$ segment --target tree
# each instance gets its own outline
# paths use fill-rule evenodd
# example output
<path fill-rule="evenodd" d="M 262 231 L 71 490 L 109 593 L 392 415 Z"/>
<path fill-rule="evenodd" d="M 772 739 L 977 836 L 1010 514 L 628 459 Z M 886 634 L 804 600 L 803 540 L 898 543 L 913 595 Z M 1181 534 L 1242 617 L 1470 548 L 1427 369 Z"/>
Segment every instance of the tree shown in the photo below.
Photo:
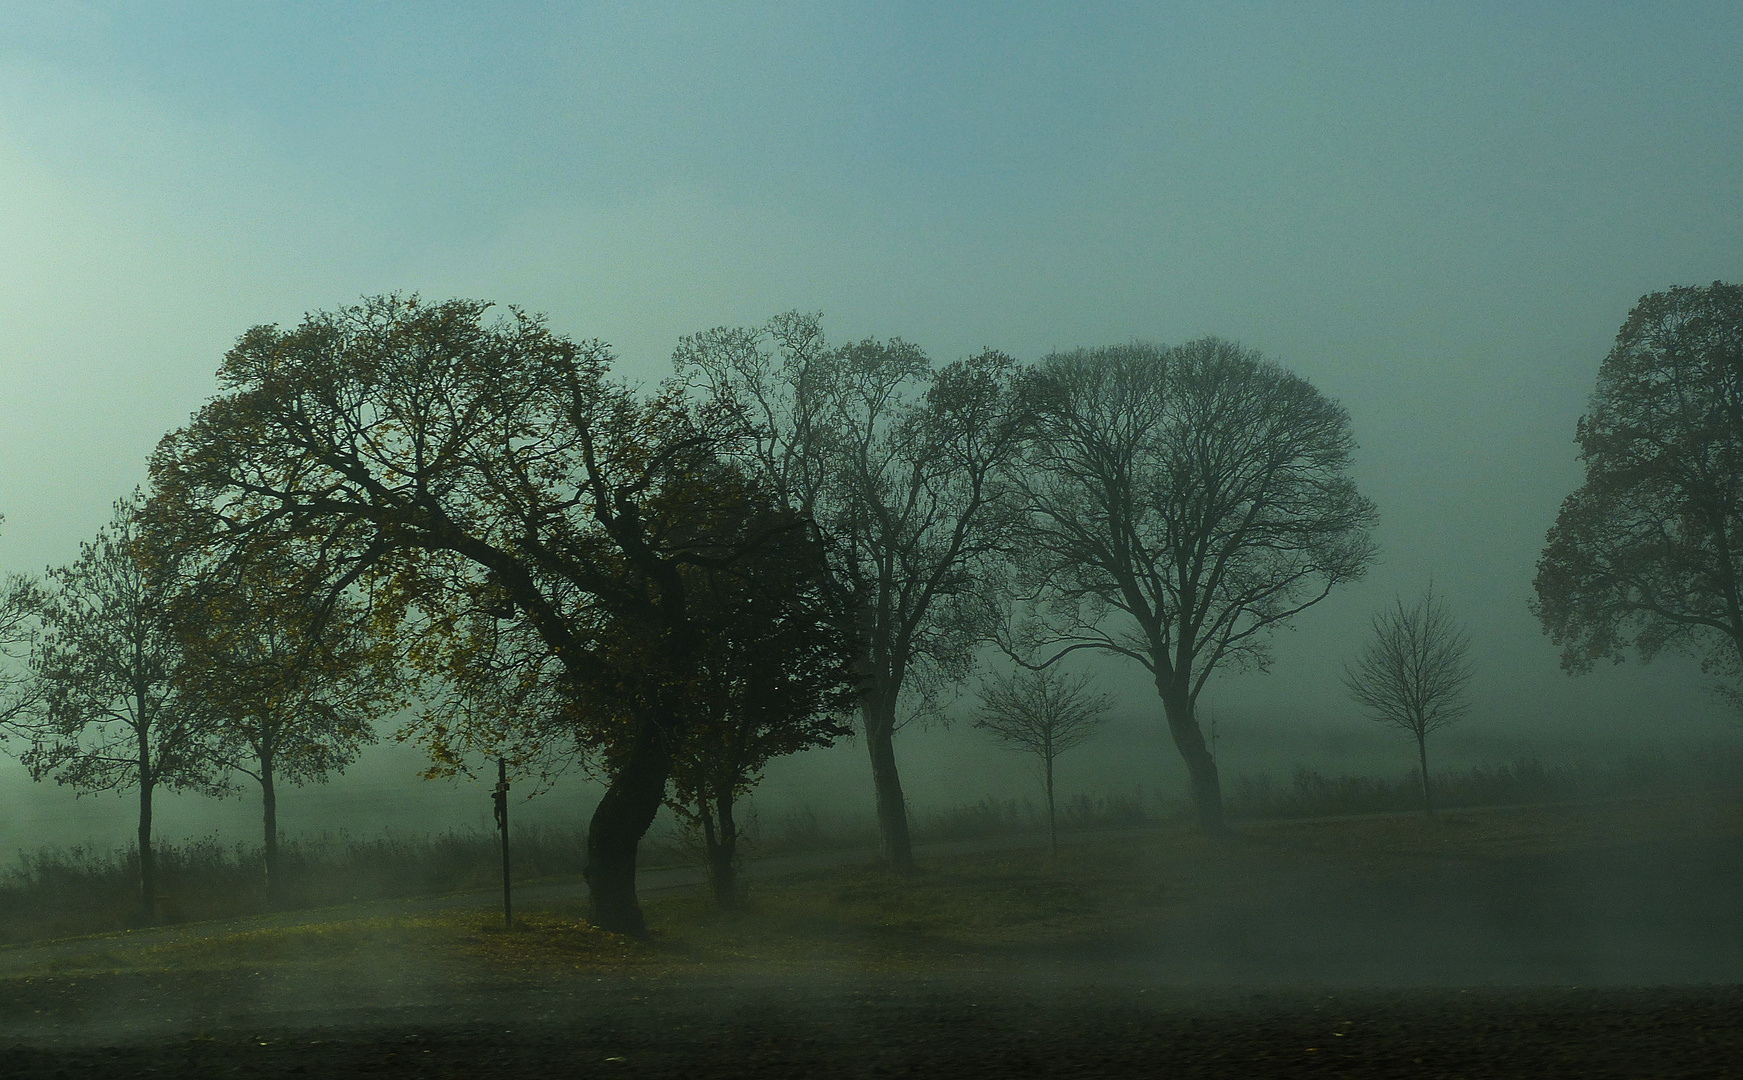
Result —
<path fill-rule="evenodd" d="M 714 475 L 708 490 L 678 490 L 673 508 L 680 515 L 720 498 L 789 524 L 770 531 L 765 542 L 729 567 L 693 566 L 683 571 L 689 612 L 699 643 L 677 691 L 687 703 L 688 718 L 681 732 L 669 732 L 672 783 L 665 804 L 702 833 L 712 889 L 719 907 L 731 907 L 736 899 L 737 799 L 754 787 L 769 759 L 829 743 L 851 731 L 838 718 L 858 699 L 853 650 L 838 628 L 843 620 L 830 606 L 823 549 L 815 529 L 756 489 L 753 478 L 730 471 Z M 602 755 L 609 765 L 635 719 L 598 698 L 588 724 L 553 744 L 548 728 L 524 718 L 539 716 L 558 689 L 545 654 L 523 629 L 503 621 L 507 612 L 493 601 L 496 592 L 486 587 L 462 602 L 463 610 L 423 629 L 410 653 L 414 665 L 436 677 L 444 692 L 406 732 L 426 742 L 434 762 L 428 776 L 469 772 L 467 758 L 480 754 L 506 757 L 516 769 L 548 779 L 578 753 Z M 596 632 L 623 648 L 637 639 L 633 630 L 604 625 Z M 650 516 L 666 512 L 667 498 L 649 501 Z"/>
<path fill-rule="evenodd" d="M 898 873 L 913 870 L 912 846 L 892 737 L 906 722 L 929 711 L 940 691 L 967 676 L 977 647 L 995 623 L 999 557 L 1007 540 L 1011 501 L 1004 473 L 1022 439 L 1022 417 L 1011 389 L 1014 361 L 993 349 L 935 371 L 921 349 L 895 338 L 830 348 L 815 315 L 787 313 L 758 328 L 721 328 L 684 339 L 674 357 L 680 379 L 701 390 L 706 407 L 751 432 L 740 453 L 787 503 L 819 526 L 830 552 L 830 584 L 859 657 L 860 713 L 873 776 L 883 858 Z"/>
<path fill-rule="evenodd" d="M 41 687 L 30 677 L 28 664 L 30 651 L 42 605 L 42 593 L 39 584 L 29 576 L 13 574 L 8 576 L 0 587 L 0 734 L 12 734 L 19 721 L 28 717 L 35 703 L 35 692 Z"/>
<path fill-rule="evenodd" d="M 1714 688 L 1735 704 L 1743 703 L 1736 681 L 1743 675 L 1743 287 L 1716 282 L 1706 287 L 1683 286 L 1644 296 L 1632 310 L 1600 368 L 1591 404 L 1575 431 L 1586 472 L 1585 482 L 1563 502 L 1537 566 L 1534 609 L 1547 633 L 1562 649 L 1562 665 L 1571 673 L 1588 671 L 1600 658 L 1620 662 L 1631 649 L 1648 661 L 1668 647 L 1693 655 L 1718 682 Z"/>
<path fill-rule="evenodd" d="M 218 561 L 186 593 L 177 619 L 184 657 L 179 676 L 181 696 L 202 710 L 210 724 L 211 751 L 219 765 L 253 778 L 261 790 L 264 864 L 269 901 L 280 900 L 278 783 L 321 783 L 353 762 L 363 747 L 375 741 L 374 719 L 400 707 L 404 702 L 391 648 L 367 631 L 368 606 L 352 595 L 313 596 L 291 553 L 281 548 L 249 551 L 248 557 Z M 173 527 L 194 518 L 160 503 L 155 512 Z"/>
<path fill-rule="evenodd" d="M 1351 696 L 1378 722 L 1394 726 L 1412 735 L 1417 742 L 1424 811 L 1433 814 L 1426 749 L 1428 735 L 1457 721 L 1469 707 L 1465 689 L 1474 673 L 1468 659 L 1469 641 L 1440 597 L 1436 596 L 1431 583 L 1420 599 L 1407 608 L 1401 598 L 1372 617 L 1373 636 L 1354 665 L 1346 665 L 1343 680 Z"/>
<path fill-rule="evenodd" d="M 974 724 L 1009 744 L 1041 759 L 1046 798 L 1050 848 L 1055 859 L 1058 853 L 1053 765 L 1057 757 L 1089 740 L 1104 720 L 1112 701 L 1107 695 L 1088 693 L 1088 676 L 1069 676 L 1053 666 L 1035 669 L 1023 668 L 1008 676 L 995 674 L 982 682 L 980 710 Z"/>
<path fill-rule="evenodd" d="M 741 829 L 735 814 L 735 801 L 753 788 L 771 759 L 829 743 L 853 731 L 841 719 L 857 701 L 858 687 L 852 671 L 855 654 L 820 588 L 807 604 L 795 604 L 787 593 L 794 578 L 819 580 L 822 553 L 811 535 L 795 531 L 757 554 L 753 573 L 746 575 L 709 574 L 694 584 L 700 617 L 709 628 L 696 691 L 701 710 L 674 759 L 671 809 L 702 832 L 713 895 L 719 907 L 732 907 L 737 899 L 736 862 Z"/>
<path fill-rule="evenodd" d="M 180 692 L 179 674 L 184 661 L 182 637 L 174 623 L 177 591 L 185 585 L 178 559 L 147 549 L 147 537 L 140 528 L 141 494 L 116 501 L 113 518 L 69 565 L 51 570 L 40 612 L 42 631 L 30 660 L 38 689 L 25 764 L 35 779 L 51 776 L 82 791 L 137 791 L 141 919 L 149 923 L 155 916 L 156 883 L 152 834 L 153 796 L 159 788 L 214 788 L 209 729 Z"/>
<path fill-rule="evenodd" d="M 1266 635 L 1365 570 L 1374 550 L 1367 531 L 1375 512 L 1347 474 L 1354 444 L 1346 412 L 1296 375 L 1233 343 L 1207 337 L 1170 350 L 1142 344 L 1054 354 L 1027 374 L 1022 388 L 1035 428 L 1014 479 L 1027 501 L 1023 564 L 1035 613 L 1010 652 L 1049 646 L 1048 664 L 1083 648 L 1136 660 L 1153 676 L 1171 736 L 1187 767 L 1201 827 L 1221 829 L 1222 799 L 1216 766 L 1196 719 L 1195 701 L 1218 666 L 1266 668 Z"/>
<path fill-rule="evenodd" d="M 763 514 L 755 500 L 721 495 L 745 490 L 723 453 L 741 434 L 665 395 L 646 402 L 610 377 L 610 352 L 601 342 L 570 342 L 518 309 L 491 323 L 486 303 L 378 297 L 337 312 L 311 314 L 294 330 L 260 326 L 242 336 L 219 370 L 225 392 L 161 444 L 151 464 L 156 487 L 213 516 L 211 535 L 241 553 L 258 544 L 293 541 L 317 555 L 305 572 L 334 594 L 354 584 L 370 592 L 379 622 L 415 637 L 427 669 L 457 671 L 480 650 L 480 615 L 508 625 L 498 639 L 519 651 L 509 674 L 533 679 L 527 698 L 553 709 L 518 732 L 596 752 L 610 779 L 590 824 L 588 873 L 593 921 L 608 930 L 645 931 L 635 892 L 635 849 L 664 798 L 674 752 L 695 712 L 690 693 L 704 636 L 690 609 L 689 571 L 705 567 L 727 572 L 772 536 L 804 526 L 787 514 Z"/>

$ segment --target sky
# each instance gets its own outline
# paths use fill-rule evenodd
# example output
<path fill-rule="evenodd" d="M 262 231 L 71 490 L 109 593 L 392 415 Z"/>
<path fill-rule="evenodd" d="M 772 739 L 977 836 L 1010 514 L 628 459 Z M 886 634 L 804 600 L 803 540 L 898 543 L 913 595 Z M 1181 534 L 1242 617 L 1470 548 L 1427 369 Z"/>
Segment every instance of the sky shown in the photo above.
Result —
<path fill-rule="evenodd" d="M 151 446 L 217 391 L 211 372 L 242 331 L 389 291 L 482 298 L 546 313 L 557 332 L 611 342 L 628 378 L 658 381 L 680 335 L 794 309 L 821 310 L 835 339 L 901 335 L 943 362 L 993 346 L 1029 361 L 1059 348 L 1219 334 L 1263 351 L 1346 405 L 1360 446 L 1355 478 L 1379 509 L 1380 563 L 1280 635 L 1272 671 L 1216 679 L 1205 697 L 1256 767 L 1285 766 L 1277 751 L 1409 764 L 1404 747 L 1356 718 L 1337 680 L 1376 607 L 1433 581 L 1468 625 L 1478 670 L 1471 718 L 1444 738 L 1452 761 L 1743 736 L 1674 657 L 1569 679 L 1527 608 L 1534 564 L 1560 501 L 1582 478 L 1572 437 L 1603 356 L 1637 298 L 1670 285 L 1743 280 L 1743 6 L 1732 4 L 445 4 L 0 3 L 0 570 L 31 571 L 69 560 L 143 474 Z M 901 736 L 914 775 L 963 776 L 952 755 L 971 755 L 996 789 L 1016 774 L 958 729 Z M 1169 784 L 1179 771 L 1141 679 L 1109 666 L 1128 735 Z M 770 785 L 805 793 L 864 771 L 852 746 L 779 768 Z M 387 754 L 362 775 L 409 777 L 414 760 Z"/>

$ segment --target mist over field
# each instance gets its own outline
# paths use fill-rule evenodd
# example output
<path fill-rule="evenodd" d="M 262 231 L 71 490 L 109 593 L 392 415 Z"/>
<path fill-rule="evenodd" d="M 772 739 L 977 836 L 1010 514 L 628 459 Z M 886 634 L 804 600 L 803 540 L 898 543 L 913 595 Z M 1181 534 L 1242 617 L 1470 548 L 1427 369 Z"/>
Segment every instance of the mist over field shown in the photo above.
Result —
<path fill-rule="evenodd" d="M 218 794 L 159 786 L 148 831 L 165 854 L 164 911 L 137 916 L 139 803 L 12 734 L 0 747 L 0 1040 L 30 1048 L 21 1075 L 119 1040 L 235 1059 L 317 1028 L 368 1030 L 318 1069 L 386 1068 L 420 1075 L 406 1042 L 518 1055 L 527 1076 L 566 1069 L 570 1051 L 694 1076 L 731 1042 L 738 1076 L 792 1060 L 852 1071 L 954 1061 L 955 1076 L 1045 1074 L 1099 1039 L 1109 1056 L 1073 1075 L 1127 1075 L 1168 1054 L 1220 1076 L 1200 1029 L 1297 1056 L 1355 1042 L 1325 1027 L 1316 993 L 1388 1038 L 1350 1076 L 1457 1047 L 1501 1016 L 1518 1059 L 1552 1071 L 1563 1046 L 1667 1076 L 1654 1046 L 1735 1044 L 1743 854 L 1743 616 L 1698 614 L 1644 633 L 1606 624 L 1602 469 L 1691 339 L 1718 401 L 1698 436 L 1743 442 L 1735 394 L 1743 272 L 1743 6 L 1702 1 L 1620 6 L 857 4 L 151 6 L 0 1 L 0 579 L 72 565 L 99 530 L 144 521 L 189 551 L 221 550 L 204 512 L 289 553 L 263 581 L 333 588 L 309 635 L 354 631 L 334 683 L 435 639 L 417 694 L 376 681 L 330 711 L 315 784 L 281 773 L 275 815 L 294 872 L 280 895 L 255 779 Z M 985 612 L 1023 585 L 1056 600 L 1095 575 L 1066 558 L 1072 433 L 1109 373 L 1184 402 L 1221 372 L 1301 405 L 1270 437 L 1321 429 L 1313 512 L 1337 503 L 1288 602 L 1320 599 L 1219 656 L 1197 698 L 1103 647 L 1071 652 L 1058 667 L 1107 708 L 1101 727 L 1046 768 L 986 731 L 982 676 L 1007 669 Z M 523 532 L 598 539 L 581 510 L 581 431 L 670 473 L 622 488 L 640 523 L 719 513 L 710 542 L 792 517 L 817 533 L 677 566 L 735 651 L 693 682 L 700 702 L 772 656 L 781 676 L 717 709 L 735 719 L 771 699 L 846 736 L 790 735 L 736 805 L 664 740 L 690 707 L 655 673 L 695 659 L 652 632 L 619 655 L 600 643 L 655 608 L 583 608 L 551 561 L 486 563 L 409 510 L 370 541 L 340 528 L 282 452 L 330 377 L 424 370 L 380 342 L 458 327 L 497 351 L 431 400 L 499 404 L 526 387 L 563 387 L 596 411 L 528 408 L 495 464 L 543 445 L 561 462 Z M 816 475 L 847 476 L 851 430 L 934 433 L 959 485 L 986 439 L 998 541 L 940 573 L 957 608 L 927 624 L 939 707 L 916 718 L 914 683 L 872 671 L 858 559 L 871 495 L 783 474 L 737 428 L 692 461 L 685 438 L 756 400 L 742 342 L 837 393 L 826 427 Z M 1454 724 L 1377 722 L 1350 685 L 1384 613 L 1447 613 Z M 502 755 L 524 907 L 498 934 L 496 756 Z M 365 483 L 338 450 L 321 462 L 362 522 L 414 467 L 392 462 Z M 685 791 L 688 823 L 664 805 L 643 838 L 611 803 L 650 760 L 656 793 Z M 1678 545 L 1698 530 L 1663 478 L 1629 493 Z M 534 743 L 579 716 L 591 749 L 540 783 Z M 239 461 L 284 468 L 278 498 L 303 535 L 236 496 L 248 480 Z M 15 592 L 0 599 L 0 710 L 23 679 L 30 642 L 9 636 Z M 1612 578 L 1644 595 L 1682 556 L 1670 540 Z M 744 581 L 829 581 L 770 616 Z M 1032 609 L 1027 628 L 1055 650 L 1099 628 Z M 554 646 L 555 598 L 608 676 Z M 884 414 L 853 396 L 888 371 L 913 398 Z M 681 422 L 647 404 L 679 372 L 690 396 Z M 982 1019 L 1003 1063 L 951 1042 Z M 245 592 L 206 585 L 189 625 Z M 1046 841 L 1050 775 L 1066 842 Z M 583 1036 L 563 1027 L 578 1010 L 603 1019 Z M 1365 988 L 1417 987 L 1401 1005 Z M 195 684 L 220 701 L 240 678 Z M 258 415 L 224 411 L 258 391 Z"/>
<path fill-rule="evenodd" d="M 289 838 L 419 836 L 451 830 L 484 832 L 491 828 L 489 784 L 463 779 L 422 781 L 426 758 L 416 747 L 386 741 L 368 750 L 359 764 L 325 784 L 287 789 L 281 796 L 283 829 Z M 1353 715 L 1325 721 L 1277 719 L 1211 704 L 1219 735 L 1219 760 L 1231 787 L 1244 775 L 1267 776 L 1285 787 L 1296 769 L 1398 780 L 1411 772 L 1410 742 Z M 1436 772 L 1537 761 L 1547 764 L 1609 765 L 1639 757 L 1669 757 L 1679 764 L 1706 754 L 1736 754 L 1733 730 L 1709 719 L 1711 706 L 1697 698 L 1689 714 L 1664 716 L 1668 730 L 1594 737 L 1554 729 L 1532 738 L 1479 715 L 1443 736 L 1436 748 Z M 1033 764 L 962 722 L 899 734 L 905 790 L 917 820 L 991 799 L 1034 807 L 1041 795 Z M 1185 775 L 1151 702 L 1139 687 L 1093 742 L 1059 760 L 1062 796 L 1143 796 L 1163 803 L 1183 800 Z M 126 846 L 136 808 L 131 798 L 33 784 L 15 761 L 0 765 L 0 851 L 15 853 L 42 846 L 110 849 Z M 795 816 L 813 813 L 825 824 L 870 837 L 873 794 L 862 740 L 852 739 L 774 763 L 751 799 L 761 831 L 778 833 Z M 184 792 L 159 795 L 159 835 L 173 843 L 214 837 L 227 845 L 257 842 L 258 794 L 243 788 L 237 796 L 221 800 Z M 583 829 L 604 787 L 576 772 L 514 807 L 517 822 Z M 663 814 L 656 833 L 677 829 Z"/>

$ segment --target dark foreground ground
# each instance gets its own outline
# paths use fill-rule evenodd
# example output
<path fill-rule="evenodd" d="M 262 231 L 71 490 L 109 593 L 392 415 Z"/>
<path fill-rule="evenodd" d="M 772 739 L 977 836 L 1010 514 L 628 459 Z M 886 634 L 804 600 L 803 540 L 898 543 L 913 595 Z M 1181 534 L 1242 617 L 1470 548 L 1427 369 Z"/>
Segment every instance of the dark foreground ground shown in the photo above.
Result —
<path fill-rule="evenodd" d="M 1736 987 L 1633 989 L 1499 989 L 1185 994 L 1129 987 L 1036 985 L 1017 988 L 922 979 L 883 979 L 858 987 L 707 985 L 649 989 L 637 1000 L 578 991 L 488 1005 L 489 1023 L 458 1010 L 364 1010 L 345 1023 L 226 1030 L 158 1040 L 138 1031 L 107 1040 L 8 1046 L 0 1060 L 0 1076 L 637 1077 L 1243 1077 L 1276 1076 L 1421 1077 L 1719 1077 L 1743 1075 L 1743 989 Z"/>
<path fill-rule="evenodd" d="M 363 907 L 0 950 L 0 1076 L 863 1077 L 1266 1077 L 1743 1077 L 1743 802 L 1631 804 L 1474 813 L 1427 823 L 1402 818 L 1250 827 L 1218 840 L 1164 831 L 1079 843 L 1054 862 L 1033 851 L 940 856 L 904 880 L 867 866 L 818 868 L 755 884 L 744 911 L 720 916 L 699 896 L 671 894 L 648 904 L 652 941 L 635 942 L 589 928 L 573 899 L 531 907 L 517 932 L 501 933 L 481 910 Z"/>

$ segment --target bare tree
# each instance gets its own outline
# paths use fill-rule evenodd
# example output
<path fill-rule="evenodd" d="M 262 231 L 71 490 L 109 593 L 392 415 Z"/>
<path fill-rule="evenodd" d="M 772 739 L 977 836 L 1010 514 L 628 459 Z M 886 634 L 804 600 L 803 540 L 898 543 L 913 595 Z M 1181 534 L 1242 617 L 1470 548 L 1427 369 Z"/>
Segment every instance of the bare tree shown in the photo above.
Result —
<path fill-rule="evenodd" d="M 1196 700 L 1214 669 L 1268 666 L 1267 634 L 1364 571 L 1374 552 L 1367 532 L 1375 513 L 1347 475 L 1354 444 L 1346 411 L 1296 375 L 1233 343 L 1207 337 L 1170 350 L 1143 344 L 1051 355 L 1027 376 L 1023 392 L 1035 424 L 1024 461 L 1014 475 L 1028 502 L 1023 552 L 1035 616 L 1007 648 L 1015 655 L 1050 646 L 1049 664 L 1078 649 L 1100 650 L 1132 659 L 1151 672 L 1171 735 L 1187 767 L 1201 827 L 1215 832 L 1223 823 L 1218 772 L 1195 715 Z"/>
<path fill-rule="evenodd" d="M 982 706 L 973 724 L 1013 746 L 1038 758 L 1042 764 L 1051 853 L 1058 856 L 1054 770 L 1056 757 L 1088 741 L 1104 721 L 1112 700 L 1106 695 L 1088 693 L 1089 678 L 1085 675 L 1070 676 L 1056 668 L 1021 668 L 1012 675 L 992 674 L 981 685 Z"/>
<path fill-rule="evenodd" d="M 1407 608 L 1401 598 L 1373 616 L 1373 637 L 1356 663 L 1345 667 L 1343 680 L 1350 693 L 1375 721 L 1394 726 L 1414 736 L 1418 747 L 1424 812 L 1433 814 L 1426 749 L 1428 735 L 1457 721 L 1469 707 L 1464 690 L 1474 674 L 1468 658 L 1469 640 L 1431 584 L 1419 599 Z"/>
<path fill-rule="evenodd" d="M 830 583 L 859 656 L 860 712 L 872 769 L 884 859 L 900 873 L 912 869 L 911 841 L 892 735 L 972 669 L 976 646 L 996 623 L 992 602 L 1013 505 L 1004 472 L 1019 447 L 1024 425 L 1011 386 L 1014 362 L 992 350 L 935 371 L 919 348 L 896 339 L 829 347 L 816 316 L 788 312 L 758 329 L 719 328 L 683 340 L 674 358 L 679 378 L 702 392 L 710 409 L 725 413 L 754 435 L 745 453 L 792 507 L 816 522 L 830 551 Z"/>

